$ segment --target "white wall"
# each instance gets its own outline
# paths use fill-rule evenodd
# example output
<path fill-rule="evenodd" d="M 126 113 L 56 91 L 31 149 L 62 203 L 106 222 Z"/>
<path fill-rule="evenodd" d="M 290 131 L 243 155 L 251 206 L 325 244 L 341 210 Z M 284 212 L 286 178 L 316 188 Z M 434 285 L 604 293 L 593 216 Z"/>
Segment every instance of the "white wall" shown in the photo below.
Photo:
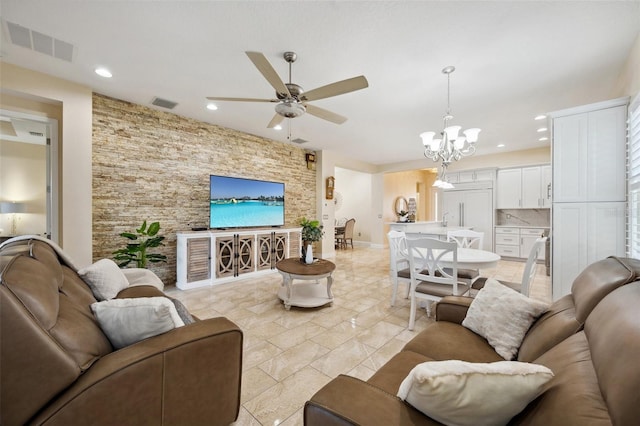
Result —
<path fill-rule="evenodd" d="M 341 194 L 342 198 L 342 205 L 335 208 L 335 215 L 336 219 L 345 218 L 347 219 L 356 218 L 353 241 L 370 243 L 372 239 L 372 181 L 373 175 L 369 173 L 365 173 L 336 167 L 335 172 L 336 183 L 335 190 Z"/>
<path fill-rule="evenodd" d="M 60 238 L 59 243 L 79 267 L 90 264 L 92 260 L 92 160 L 91 156 L 92 134 L 92 92 L 90 88 L 9 64 L 0 61 L 0 75 L 2 75 L 2 93 L 8 93 L 12 95 L 31 97 L 41 102 L 56 103 L 62 106 L 61 138 L 60 143 Z"/>
<path fill-rule="evenodd" d="M 44 235 L 46 231 L 46 188 L 47 184 L 46 173 L 46 146 L 35 144 L 2 140 L 0 144 L 0 200 L 4 201 L 25 203 L 25 213 L 15 214 L 16 234 L 35 234 Z M 10 235 L 14 214 L 0 214 L 0 235 Z"/>

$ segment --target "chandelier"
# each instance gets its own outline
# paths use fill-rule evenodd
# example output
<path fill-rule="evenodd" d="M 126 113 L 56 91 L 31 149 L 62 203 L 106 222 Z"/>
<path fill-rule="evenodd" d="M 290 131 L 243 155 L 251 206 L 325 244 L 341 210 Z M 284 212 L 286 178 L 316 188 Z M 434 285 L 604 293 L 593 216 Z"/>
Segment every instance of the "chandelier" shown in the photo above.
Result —
<path fill-rule="evenodd" d="M 464 136 L 458 135 L 462 126 L 450 126 L 449 123 L 453 118 L 450 109 L 450 76 L 455 70 L 455 66 L 447 66 L 441 72 L 447 75 L 447 109 L 444 118 L 444 129 L 440 132 L 441 138 L 434 139 L 436 132 L 429 131 L 420 134 L 424 147 L 424 156 L 435 161 L 442 160 L 442 172 L 438 179 L 445 182 L 445 177 L 446 169 L 452 161 L 456 161 L 464 156 L 468 156 L 474 154 L 476 149 L 475 145 L 478 139 L 478 135 L 481 129 L 477 128 L 470 128 L 463 131 Z"/>

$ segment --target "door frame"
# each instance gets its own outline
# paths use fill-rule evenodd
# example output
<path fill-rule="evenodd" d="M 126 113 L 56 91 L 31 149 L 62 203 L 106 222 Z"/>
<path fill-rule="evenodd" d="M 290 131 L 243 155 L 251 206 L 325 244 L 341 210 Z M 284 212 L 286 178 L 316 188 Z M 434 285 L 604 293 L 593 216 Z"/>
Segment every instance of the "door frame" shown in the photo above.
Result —
<path fill-rule="evenodd" d="M 46 173 L 47 177 L 46 220 L 46 237 L 57 243 L 59 242 L 59 199 L 58 144 L 58 120 L 34 114 L 25 113 L 6 109 L 0 109 L 0 115 L 16 119 L 29 120 L 45 124 L 47 129 L 47 140 L 46 161 L 47 169 Z"/>

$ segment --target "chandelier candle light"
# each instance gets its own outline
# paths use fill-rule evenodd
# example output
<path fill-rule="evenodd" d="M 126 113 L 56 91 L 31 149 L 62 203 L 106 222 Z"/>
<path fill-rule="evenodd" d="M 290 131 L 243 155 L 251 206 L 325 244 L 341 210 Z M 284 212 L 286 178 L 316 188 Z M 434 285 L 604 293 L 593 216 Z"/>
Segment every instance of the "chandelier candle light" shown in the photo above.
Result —
<path fill-rule="evenodd" d="M 439 133 L 443 138 L 433 139 L 437 132 L 424 132 L 420 134 L 424 147 L 424 156 L 435 161 L 442 160 L 442 172 L 434 184 L 434 186 L 447 187 L 454 187 L 450 184 L 442 186 L 447 183 L 445 179 L 446 169 L 452 161 L 457 161 L 462 157 L 474 154 L 476 149 L 475 145 L 478 139 L 478 135 L 481 129 L 477 128 L 470 128 L 463 131 L 464 136 L 459 136 L 461 126 L 450 126 L 449 123 L 453 118 L 450 108 L 450 76 L 455 70 L 454 65 L 443 68 L 442 73 L 447 75 L 447 110 L 444 116 L 444 129 Z"/>

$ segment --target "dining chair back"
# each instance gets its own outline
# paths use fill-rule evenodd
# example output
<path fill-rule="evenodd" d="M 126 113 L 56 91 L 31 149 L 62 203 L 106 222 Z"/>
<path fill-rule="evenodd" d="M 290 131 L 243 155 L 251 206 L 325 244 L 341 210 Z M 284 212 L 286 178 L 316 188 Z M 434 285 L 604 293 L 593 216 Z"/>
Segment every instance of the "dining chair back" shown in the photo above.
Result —
<path fill-rule="evenodd" d="M 396 298 L 398 290 L 399 282 L 406 283 L 407 289 L 406 296 L 408 299 L 410 288 L 411 279 L 410 277 L 408 249 L 406 242 L 406 236 L 404 232 L 400 231 L 391 230 L 387 235 L 389 243 L 390 261 L 390 277 L 392 281 L 392 291 L 391 306 L 395 305 Z"/>
<path fill-rule="evenodd" d="M 464 230 L 447 231 L 447 240 L 450 241 L 456 242 L 459 248 L 470 248 L 481 249 L 483 248 L 484 232 L 480 232 L 476 231 L 463 229 Z M 458 269 L 458 279 L 468 285 L 472 285 L 480 276 L 480 271 L 477 269 Z"/>
<path fill-rule="evenodd" d="M 356 222 L 355 218 L 351 218 L 345 222 L 344 231 L 343 235 L 336 236 L 337 241 L 337 245 L 342 248 L 347 248 L 347 245 L 350 244 L 353 250 L 353 237 L 355 222 Z"/>
<path fill-rule="evenodd" d="M 523 273 L 522 281 L 521 286 L 521 293 L 529 297 L 531 283 L 536 273 L 538 263 L 537 262 L 539 255 L 544 248 L 547 238 L 548 237 L 539 237 L 535 242 L 529 254 Z"/>
<path fill-rule="evenodd" d="M 469 286 L 458 282 L 457 251 L 458 247 L 455 242 L 447 242 L 432 238 L 421 237 L 414 239 L 407 239 L 407 245 L 409 253 L 409 257 L 411 284 L 410 295 L 411 303 L 409 325 L 409 330 L 413 330 L 415 323 L 417 300 L 426 300 L 427 315 L 430 315 L 430 302 L 436 302 L 448 295 L 463 295 L 469 290 Z M 445 269 L 442 258 L 451 256 L 447 261 Z"/>
<path fill-rule="evenodd" d="M 476 231 L 463 229 L 464 230 L 447 231 L 447 240 L 456 242 L 459 248 L 470 248 L 483 249 L 484 236 L 484 232 L 480 232 Z"/>
<path fill-rule="evenodd" d="M 521 282 L 517 283 L 499 280 L 500 283 L 515 290 L 528 297 L 530 293 L 531 284 L 536 273 L 538 264 L 538 258 L 542 250 L 544 249 L 547 237 L 541 237 L 536 240 L 529 253 L 523 273 Z M 487 277 L 481 277 L 472 284 L 472 290 L 480 290 L 484 287 Z"/>

